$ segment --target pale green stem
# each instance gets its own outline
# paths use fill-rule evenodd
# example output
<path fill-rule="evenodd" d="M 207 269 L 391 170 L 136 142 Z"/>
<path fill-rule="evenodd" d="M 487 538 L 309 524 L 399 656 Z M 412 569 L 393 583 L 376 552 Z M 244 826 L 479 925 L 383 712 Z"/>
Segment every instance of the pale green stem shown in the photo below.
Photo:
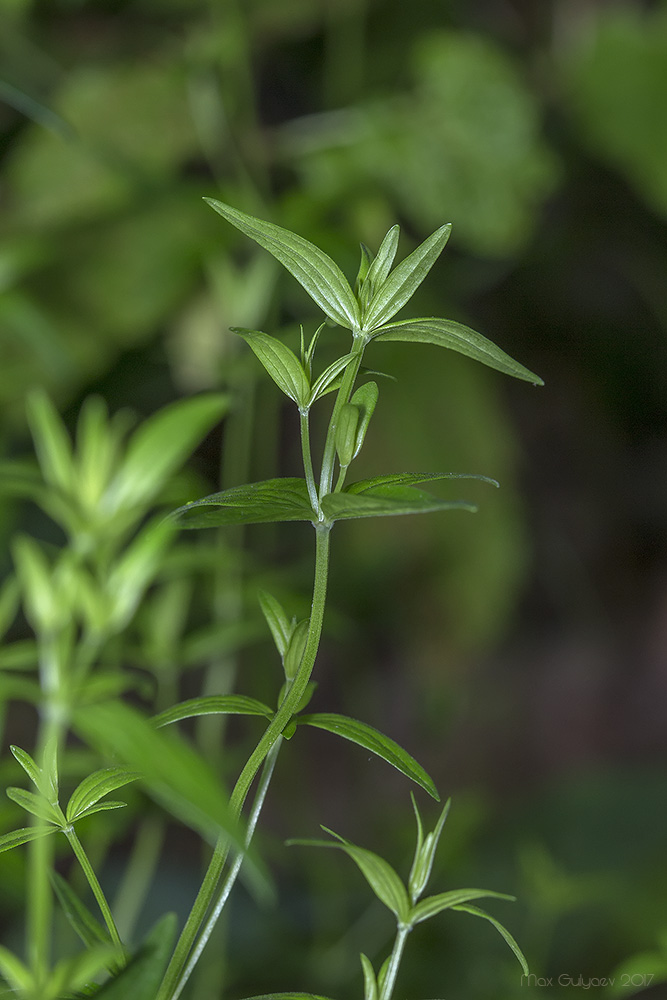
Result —
<path fill-rule="evenodd" d="M 122 950 L 122 943 L 110 908 L 100 884 L 83 847 L 72 825 L 64 827 L 63 831 L 84 873 L 97 902 L 114 945 Z"/>
<path fill-rule="evenodd" d="M 322 517 L 321 510 L 314 475 L 310 442 L 309 410 L 299 409 L 302 452 L 304 471 L 310 501 L 312 507 L 318 518 Z"/>
<path fill-rule="evenodd" d="M 241 773 L 230 798 L 230 807 L 233 817 L 239 817 L 251 785 L 264 760 L 297 710 L 311 677 L 319 645 L 325 608 L 328 573 L 330 523 L 320 522 L 316 524 L 316 551 L 313 594 L 309 627 L 304 654 L 292 685 Z M 158 994 L 157 1000 L 172 1000 L 175 988 L 183 983 L 181 977 L 197 935 L 212 902 L 229 850 L 228 838 L 221 837 L 216 846 L 201 887 L 180 937 Z"/>
<path fill-rule="evenodd" d="M 357 336 L 355 340 L 355 348 L 352 360 L 344 371 L 342 382 L 337 395 L 329 424 L 324 450 L 320 481 L 320 499 L 330 493 L 332 488 L 336 451 L 335 442 L 336 430 L 341 409 L 349 401 L 359 370 L 366 343 Z"/>
<path fill-rule="evenodd" d="M 264 760 L 261 778 L 249 818 L 244 844 L 245 850 L 237 854 L 224 882 L 215 905 L 199 937 L 181 978 L 173 994 L 172 1000 L 177 1000 L 194 969 L 215 927 L 240 872 L 246 852 L 250 845 L 263 806 L 283 738 L 279 736 Z"/>
<path fill-rule="evenodd" d="M 379 1000 L 389 1000 L 392 996 L 408 935 L 412 929 L 410 925 L 399 923 L 394 944 L 381 991 L 380 992 Z"/>

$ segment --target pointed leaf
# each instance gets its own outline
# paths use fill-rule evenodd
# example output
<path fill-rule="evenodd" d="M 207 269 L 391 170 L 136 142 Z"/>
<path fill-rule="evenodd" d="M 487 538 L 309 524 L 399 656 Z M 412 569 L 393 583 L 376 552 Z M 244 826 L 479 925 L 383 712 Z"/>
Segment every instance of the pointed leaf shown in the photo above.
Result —
<path fill-rule="evenodd" d="M 410 908 L 406 889 L 398 875 L 388 862 L 375 853 L 352 844 L 324 826 L 323 829 L 338 840 L 328 841 L 301 839 L 288 840 L 287 845 L 324 847 L 341 849 L 355 862 L 374 893 L 396 916 L 401 923 L 408 923 L 410 916 Z"/>
<path fill-rule="evenodd" d="M 43 477 L 49 484 L 67 494 L 72 492 L 74 485 L 74 473 L 72 449 L 70 438 L 56 409 L 47 394 L 41 388 L 30 391 L 27 402 L 27 415 Z"/>
<path fill-rule="evenodd" d="M 262 612 L 272 634 L 275 644 L 280 656 L 284 659 L 294 627 L 288 618 L 279 601 L 268 592 L 260 590 L 258 596 Z"/>
<path fill-rule="evenodd" d="M 208 838 L 217 838 L 222 830 L 229 834 L 237 847 L 242 847 L 241 835 L 222 794 L 219 780 L 202 758 L 174 733 L 167 734 L 156 730 L 149 720 L 144 719 L 139 712 L 121 703 L 117 702 L 86 707 L 75 714 L 74 726 L 79 735 L 90 745 L 103 752 L 111 751 L 132 770 L 140 771 L 149 793 L 175 816 Z"/>
<path fill-rule="evenodd" d="M 50 803 L 42 796 L 20 788 L 14 787 L 8 787 L 6 791 L 7 796 L 25 810 L 45 821 L 60 826 L 60 817 L 58 813 Z"/>
<path fill-rule="evenodd" d="M 181 528 L 200 528 L 213 526 L 300 520 L 312 521 L 315 516 L 311 506 L 305 480 L 296 478 L 278 478 L 231 488 L 190 503 L 179 508 L 170 515 Z"/>
<path fill-rule="evenodd" d="M 340 269 L 330 257 L 307 240 L 277 225 L 255 218 L 214 199 L 204 198 L 206 202 L 218 213 L 269 252 L 294 276 L 329 318 L 345 328 L 354 329 L 359 327 L 359 307 L 349 284 Z"/>
<path fill-rule="evenodd" d="M 353 459 L 357 456 L 362 448 L 368 427 L 378 399 L 379 392 L 377 383 L 372 381 L 362 385 L 356 390 L 351 398 L 351 403 L 358 407 L 360 412 L 360 416 L 357 431 Z"/>
<path fill-rule="evenodd" d="M 176 934 L 177 922 L 174 914 L 168 913 L 155 924 L 137 952 L 121 972 L 102 986 L 94 995 L 100 1000 L 155 1000 L 171 953 Z"/>
<path fill-rule="evenodd" d="M 34 986 L 33 975 L 18 957 L 5 947 L 0 945 L 0 974 L 6 981 L 13 991 L 15 991 L 19 996 L 23 994 L 28 995 L 32 992 Z"/>
<path fill-rule="evenodd" d="M 231 328 L 232 332 L 236 333 L 246 341 L 264 368 L 279 388 L 301 408 L 307 406 L 310 396 L 310 386 L 308 377 L 301 363 L 293 351 L 278 339 L 260 331 Z"/>
<path fill-rule="evenodd" d="M 98 944 L 73 956 L 59 960 L 50 974 L 49 985 L 52 991 L 51 996 L 64 997 L 81 996 L 81 991 L 85 991 L 86 987 L 90 989 L 92 979 L 104 968 L 115 968 L 114 963 L 118 956 L 118 949 L 113 945 L 106 945 Z M 88 991 L 83 995 L 91 995 Z"/>
<path fill-rule="evenodd" d="M 330 998 L 314 994 L 299 992 L 287 992 L 283 993 L 278 993 L 258 995 L 252 997 L 244 998 L 244 1000 L 330 1000 Z"/>
<path fill-rule="evenodd" d="M 393 740 L 370 725 L 342 715 L 331 713 L 317 713 L 299 716 L 298 724 L 305 724 L 334 733 L 376 754 L 419 785 L 439 802 L 439 795 L 432 779 L 416 760 Z"/>
<path fill-rule="evenodd" d="M 111 767 L 96 771 L 88 776 L 79 784 L 70 797 L 66 812 L 67 822 L 74 822 L 83 812 L 88 810 L 106 795 L 127 784 L 135 781 L 141 776 L 139 772 L 117 767 Z"/>
<path fill-rule="evenodd" d="M 361 255 L 359 268 L 355 282 L 354 292 L 358 298 L 363 289 L 368 272 L 373 261 L 373 254 L 365 244 L 360 244 Z"/>
<path fill-rule="evenodd" d="M 41 770 L 37 765 L 33 758 L 25 751 L 17 746 L 11 745 L 10 748 L 12 754 L 37 788 L 41 788 Z"/>
<path fill-rule="evenodd" d="M 97 920 L 76 894 L 67 881 L 56 871 L 51 871 L 50 876 L 56 895 L 71 926 L 88 948 L 101 943 L 110 944 L 111 940 L 109 933 Z"/>
<path fill-rule="evenodd" d="M 356 356 L 356 352 L 351 352 L 339 358 L 326 368 L 324 372 L 316 379 L 311 392 L 309 401 L 311 405 L 317 399 L 329 392 L 336 384 L 341 374 L 344 370 Z"/>
<path fill-rule="evenodd" d="M 541 378 L 517 362 L 485 337 L 468 327 L 451 320 L 426 317 L 417 319 L 400 321 L 385 325 L 373 335 L 373 341 L 415 342 L 431 344 L 453 350 L 506 374 L 528 381 L 536 385 L 544 385 Z"/>
<path fill-rule="evenodd" d="M 47 826 L 33 826 L 26 828 L 21 828 L 7 833 L 0 836 L 0 853 L 5 851 L 56 832 L 57 828 L 52 825 Z"/>
<path fill-rule="evenodd" d="M 477 509 L 476 505 L 463 501 L 448 501 L 411 487 L 397 486 L 378 486 L 365 490 L 361 496 L 346 492 L 330 494 L 322 498 L 321 505 L 325 517 L 330 521 L 352 518 L 414 514 L 448 510 L 465 510 L 474 513 Z"/>
<path fill-rule="evenodd" d="M 232 714 L 261 716 L 271 719 L 274 714 L 270 707 L 255 699 L 240 695 L 215 695 L 193 698 L 178 704 L 153 717 L 152 722 L 158 728 L 189 718 L 215 714 Z"/>
<path fill-rule="evenodd" d="M 372 964 L 366 955 L 361 952 L 360 956 L 364 978 L 364 1000 L 378 1000 L 378 986 L 374 970 Z"/>
<path fill-rule="evenodd" d="M 345 469 L 349 466 L 354 456 L 357 436 L 357 430 L 360 418 L 360 409 L 352 403 L 346 403 L 340 408 L 335 433 L 335 444 L 337 456 L 341 467 Z"/>
<path fill-rule="evenodd" d="M 407 486 L 427 482 L 448 479 L 469 479 L 481 481 L 497 487 L 499 486 L 498 482 L 488 477 L 475 474 L 437 473 L 400 473 L 380 476 L 358 481 L 347 486 L 343 492 L 351 494 L 362 494 L 379 486 L 387 486 L 400 485 Z"/>
<path fill-rule="evenodd" d="M 430 918 L 444 910 L 460 906 L 471 900 L 481 898 L 495 898 L 514 901 L 515 897 L 509 895 L 488 890 L 468 889 L 460 889 L 442 893 L 426 898 L 413 907 L 410 916 L 410 923 L 414 924 Z"/>
<path fill-rule="evenodd" d="M 418 846 L 408 883 L 412 900 L 414 904 L 424 890 L 430 878 L 432 870 L 435 854 L 451 804 L 451 799 L 447 799 L 434 830 L 427 835 L 420 845 L 419 841 L 422 837 L 421 822 L 413 798 L 413 802 L 419 825 Z"/>
<path fill-rule="evenodd" d="M 363 330 L 369 333 L 377 327 L 387 323 L 412 296 L 424 279 L 447 243 L 451 230 L 451 225 L 447 224 L 440 227 L 397 266 L 373 296 L 364 319 Z"/>
<path fill-rule="evenodd" d="M 77 813 L 75 820 L 77 821 L 99 812 L 108 811 L 112 811 L 121 808 L 127 807 L 127 803 L 122 801 L 110 800 L 104 800 Z"/>
<path fill-rule="evenodd" d="M 20 589 L 17 577 L 9 576 L 0 589 L 0 638 L 4 637 L 7 631 L 13 622 L 18 610 L 20 602 Z"/>
<path fill-rule="evenodd" d="M 514 938 L 506 928 L 497 920 L 485 911 L 477 907 L 466 905 L 457 905 L 452 908 L 462 912 L 466 912 L 489 921 L 497 930 L 506 942 L 515 955 L 521 966 L 525 976 L 529 976 L 529 968 L 525 956 Z"/>
<path fill-rule="evenodd" d="M 400 231 L 399 225 L 394 225 L 389 230 L 384 238 L 376 256 L 372 262 L 365 281 L 364 294 L 367 303 L 382 286 L 386 280 L 393 264 L 398 246 Z"/>
<path fill-rule="evenodd" d="M 158 495 L 167 481 L 179 468 L 195 447 L 223 416 L 229 405 L 228 398 L 220 394 L 204 394 L 188 399 L 180 400 L 165 407 L 143 422 L 135 432 L 129 442 L 124 463 L 109 486 L 104 501 L 112 511 L 126 507 L 146 506 Z"/>

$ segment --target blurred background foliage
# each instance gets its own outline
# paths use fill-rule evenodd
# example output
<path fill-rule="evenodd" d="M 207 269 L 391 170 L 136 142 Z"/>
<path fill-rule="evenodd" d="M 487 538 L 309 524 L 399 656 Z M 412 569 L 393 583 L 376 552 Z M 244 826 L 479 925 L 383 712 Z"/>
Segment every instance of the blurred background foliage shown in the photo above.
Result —
<path fill-rule="evenodd" d="M 298 321 L 319 322 L 299 287 L 203 206 L 207 194 L 293 229 L 322 246 L 354 277 L 359 239 L 375 249 L 389 225 L 401 222 L 403 255 L 445 220 L 454 223 L 452 239 L 415 306 L 418 313 L 450 316 L 477 328 L 546 379 L 540 392 L 427 346 L 380 345 L 369 361 L 388 374 L 358 475 L 422 468 L 485 473 L 502 482 L 497 493 L 477 483 L 465 495 L 480 502 L 479 514 L 337 527 L 329 628 L 319 667 L 318 708 L 345 711 L 384 729 L 416 753 L 454 804 L 439 863 L 440 888 L 471 883 L 516 892 L 521 902 L 501 916 L 520 940 L 537 975 L 608 976 L 618 966 L 658 977 L 665 972 L 667 675 L 667 322 L 665 216 L 667 212 L 667 3 L 593 0 L 448 0 L 0 0 L 0 443 L 5 457 L 28 454 L 25 392 L 45 386 L 70 426 L 91 391 L 143 418 L 177 397 L 221 387 L 236 401 L 222 437 L 210 436 L 196 455 L 197 490 L 298 471 L 295 425 L 227 328 L 248 325 L 295 337 Z M 403 783 L 323 734 L 299 733 L 300 748 L 287 746 L 270 807 L 272 833 L 264 838 L 281 887 L 280 920 L 241 896 L 232 914 L 225 982 L 233 995 L 298 987 L 344 997 L 359 994 L 358 950 L 383 949 L 390 931 L 339 858 L 281 849 L 282 836 L 311 835 L 320 821 L 401 863 L 409 857 L 412 817 Z M 413 935 L 402 978 L 404 995 L 544 996 L 549 989 L 526 987 L 491 931 L 443 917 Z M 311 573 L 307 532 L 262 527 L 247 532 L 248 562 L 234 573 L 266 577 L 298 606 Z M 168 846 L 144 921 L 162 907 L 186 908 L 199 865 L 195 846 L 189 875 L 178 839 Z M 248 694 L 270 666 L 268 645 L 242 654 L 238 688 Z M 2 532 L 46 530 L 35 511 L 4 498 Z M 144 636 L 159 645 L 158 595 L 143 617 Z M 11 923 L 19 906 L 17 878 L 8 875 L 6 919 Z M 8 721 L 15 741 L 31 715 L 14 705 Z M 236 601 L 227 585 L 215 597 L 220 608 Z M 322 350 L 339 350 L 339 333 L 328 331 Z"/>

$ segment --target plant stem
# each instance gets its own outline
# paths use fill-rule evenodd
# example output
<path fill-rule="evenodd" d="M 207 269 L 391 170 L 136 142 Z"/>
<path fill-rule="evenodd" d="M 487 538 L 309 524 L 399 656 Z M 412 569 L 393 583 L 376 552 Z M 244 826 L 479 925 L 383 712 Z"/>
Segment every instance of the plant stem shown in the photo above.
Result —
<path fill-rule="evenodd" d="M 325 607 L 328 576 L 330 523 L 319 522 L 315 524 L 316 548 L 313 593 L 308 633 L 303 657 L 291 687 L 280 704 L 273 718 L 239 776 L 230 799 L 230 807 L 233 817 L 239 817 L 251 785 L 260 767 L 296 711 L 305 692 L 312 673 L 319 646 Z M 218 841 L 202 884 L 162 982 L 157 1000 L 173 1000 L 176 988 L 181 989 L 186 981 L 182 974 L 198 933 L 213 899 L 229 850 L 227 837 L 221 837 Z"/>
<path fill-rule="evenodd" d="M 84 849 L 72 826 L 68 826 L 63 830 L 76 857 L 79 862 L 95 897 L 113 942 L 118 948 L 122 948 L 122 943 L 110 908 L 100 884 Z"/>
<path fill-rule="evenodd" d="M 380 994 L 379 1000 L 390 1000 L 395 986 L 397 976 L 408 935 L 411 929 L 410 925 L 399 923 L 395 940 L 390 959 Z"/>
<path fill-rule="evenodd" d="M 245 850 L 237 854 L 224 882 L 215 905 L 205 925 L 202 930 L 186 967 L 173 994 L 172 1000 L 177 1000 L 196 965 L 214 929 L 241 869 L 245 854 L 250 845 L 266 796 L 283 738 L 279 736 L 264 760 L 261 778 L 249 818 L 244 845 Z"/>
<path fill-rule="evenodd" d="M 309 411 L 300 409 L 300 430 L 304 471 L 311 505 L 318 518 L 322 517 L 320 505 L 315 482 L 311 451 L 310 442 Z"/>

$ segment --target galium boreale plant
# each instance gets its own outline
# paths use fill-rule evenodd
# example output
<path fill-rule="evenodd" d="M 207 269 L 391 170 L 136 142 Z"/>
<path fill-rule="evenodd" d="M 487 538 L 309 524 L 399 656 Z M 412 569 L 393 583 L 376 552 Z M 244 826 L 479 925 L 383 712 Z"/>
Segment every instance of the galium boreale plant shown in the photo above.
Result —
<path fill-rule="evenodd" d="M 230 488 L 179 507 L 172 517 L 180 527 L 192 529 L 255 523 L 304 521 L 314 528 L 315 562 L 310 616 L 300 622 L 290 618 L 274 595 L 262 593 L 259 601 L 282 663 L 283 682 L 274 708 L 246 699 L 245 710 L 268 716 L 268 724 L 237 779 L 229 800 L 233 817 L 240 820 L 249 792 L 260 770 L 261 776 L 246 823 L 246 846 L 251 839 L 283 738 L 291 738 L 299 725 L 310 725 L 337 734 L 375 752 L 438 799 L 434 783 L 418 762 L 388 737 L 362 722 L 332 713 L 305 713 L 314 686 L 311 680 L 321 636 L 325 611 L 331 530 L 338 520 L 476 509 L 467 501 L 443 499 L 421 488 L 425 483 L 452 478 L 478 478 L 443 472 L 399 472 L 348 483 L 348 470 L 361 451 L 378 399 L 378 384 L 363 373 L 362 363 L 368 348 L 387 341 L 430 344 L 456 351 L 501 372 L 540 386 L 541 379 L 477 332 L 455 321 L 433 317 L 394 319 L 425 278 L 448 241 L 451 226 L 443 225 L 394 268 L 399 236 L 398 225 L 389 229 L 375 257 L 364 245 L 354 289 L 332 258 L 304 238 L 212 199 L 207 199 L 213 210 L 273 255 L 299 282 L 325 315 L 325 320 L 308 339 L 302 329 L 298 354 L 276 337 L 259 330 L 236 329 L 281 391 L 291 400 L 298 410 L 303 466 L 303 477 L 276 478 Z M 416 804 L 417 848 L 407 887 L 384 859 L 335 835 L 323 845 L 341 848 L 357 864 L 373 891 L 397 918 L 397 935 L 391 954 L 376 975 L 367 956 L 362 956 L 366 1000 L 390 1000 L 408 934 L 416 924 L 446 909 L 457 909 L 492 921 L 525 967 L 525 960 L 510 934 L 491 916 L 471 903 L 482 896 L 510 898 L 494 892 L 474 889 L 455 890 L 420 899 L 429 878 L 448 807 L 443 810 L 434 830 L 425 836 Z M 221 836 L 160 988 L 157 1000 L 175 1000 L 188 980 L 228 897 L 244 858 L 239 851 L 223 876 L 231 849 L 228 836 Z M 352 334 L 339 358 L 319 372 L 316 360 L 318 344 L 327 324 L 340 327 Z M 317 460 L 311 440 L 310 423 L 312 409 L 329 393 L 335 394 L 326 433 Z M 195 699 L 164 714 L 160 722 L 166 724 L 200 712 L 225 710 L 226 698 Z M 309 994 L 284 994 L 285 999 Z"/>

